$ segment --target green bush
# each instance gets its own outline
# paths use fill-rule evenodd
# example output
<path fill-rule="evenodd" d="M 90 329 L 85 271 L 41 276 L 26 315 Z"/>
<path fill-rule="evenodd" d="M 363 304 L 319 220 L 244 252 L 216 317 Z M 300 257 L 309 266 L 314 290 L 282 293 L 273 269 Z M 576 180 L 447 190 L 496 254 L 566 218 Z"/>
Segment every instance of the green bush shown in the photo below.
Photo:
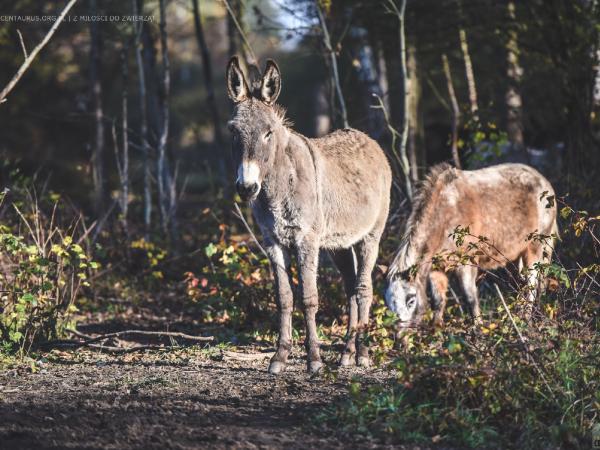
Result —
<path fill-rule="evenodd" d="M 88 273 L 99 265 L 90 259 L 78 237 L 79 226 L 75 225 L 62 230 L 56 223 L 58 205 L 54 206 L 50 218 L 38 208 L 37 203 L 32 203 L 31 211 L 25 215 L 15 204 L 8 205 L 5 212 L 13 217 L 13 226 L 7 224 L 11 221 L 5 218 L 5 224 L 0 224 L 0 305 L 2 312 L 0 319 L 0 338 L 4 350 L 25 353 L 35 344 L 59 337 L 70 323 L 72 314 L 77 311 L 75 302 L 83 286 L 88 286 Z"/>
<path fill-rule="evenodd" d="M 568 249 L 585 248 L 581 253 L 566 256 L 559 250 L 553 262 L 538 265 L 548 279 L 548 288 L 536 307 L 531 321 L 521 318 L 519 311 L 524 289 L 513 288 L 506 296 L 506 307 L 495 292 L 484 299 L 484 325 L 474 326 L 461 318 L 452 318 L 443 329 L 425 329 L 409 336 L 402 350 L 391 352 L 393 328 L 390 324 L 390 314 L 381 307 L 374 308 L 375 322 L 370 334 L 375 358 L 387 370 L 386 383 L 357 378 L 350 386 L 347 398 L 328 407 L 317 421 L 350 431 L 369 434 L 386 442 L 478 448 L 515 448 L 530 449 L 564 447 L 583 448 L 591 446 L 591 431 L 600 416 L 600 324 L 598 320 L 600 293 L 598 286 L 599 264 L 589 254 L 598 254 L 600 246 L 595 234 L 600 217 L 563 207 L 560 245 Z M 451 255 L 460 264 L 469 263 L 469 259 L 455 253 Z M 458 240 L 469 234 L 466 228 L 454 232 Z M 457 306 L 449 307 L 448 316 L 454 317 Z M 533 235 L 529 238 L 549 240 L 547 236 Z M 484 240 L 480 239 L 473 247 L 476 251 Z"/>

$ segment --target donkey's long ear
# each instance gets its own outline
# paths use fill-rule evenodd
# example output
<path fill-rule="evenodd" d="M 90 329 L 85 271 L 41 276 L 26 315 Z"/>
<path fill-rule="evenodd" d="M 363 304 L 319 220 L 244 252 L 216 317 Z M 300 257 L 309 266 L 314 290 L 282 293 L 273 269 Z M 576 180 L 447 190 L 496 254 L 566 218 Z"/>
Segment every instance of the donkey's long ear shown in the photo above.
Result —
<path fill-rule="evenodd" d="M 270 105 L 275 103 L 281 91 L 281 76 L 280 71 L 277 65 L 274 61 L 269 59 L 267 61 L 261 84 L 261 98 L 263 102 Z"/>
<path fill-rule="evenodd" d="M 250 94 L 248 86 L 243 73 L 239 65 L 239 60 L 237 56 L 233 56 L 229 61 L 226 72 L 227 86 L 227 91 L 230 98 L 236 103 L 238 103 L 248 99 Z"/>

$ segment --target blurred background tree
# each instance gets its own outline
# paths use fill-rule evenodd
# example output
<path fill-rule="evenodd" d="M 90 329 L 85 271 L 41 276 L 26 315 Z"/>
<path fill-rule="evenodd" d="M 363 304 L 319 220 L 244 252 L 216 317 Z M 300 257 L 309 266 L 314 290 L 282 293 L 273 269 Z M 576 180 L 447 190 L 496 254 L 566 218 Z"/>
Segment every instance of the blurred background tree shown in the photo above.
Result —
<path fill-rule="evenodd" d="M 96 219 L 111 215 L 123 186 L 113 148 L 129 149 L 130 161 L 127 176 L 130 220 L 151 229 L 166 228 L 189 209 L 176 207 L 178 202 L 232 198 L 228 135 L 224 126 L 231 107 L 224 89 L 223 71 L 231 53 L 240 53 L 249 64 L 272 58 L 279 62 L 285 79 L 281 99 L 299 132 L 316 137 L 343 125 L 345 113 L 350 126 L 365 131 L 382 144 L 397 172 L 396 201 L 402 202 L 407 192 L 389 126 L 402 133 L 407 113 L 407 152 L 410 165 L 409 183 L 414 184 L 432 164 L 452 160 L 452 141 L 457 149 L 454 161 L 468 168 L 506 160 L 526 162 L 540 167 L 564 193 L 587 185 L 600 170 L 598 146 L 598 109 L 600 105 L 599 28 L 598 1 L 406 0 L 405 20 L 407 108 L 403 106 L 404 84 L 398 22 L 393 6 L 400 7 L 401 0 L 227 0 L 83 0 L 77 3 L 66 21 L 0 109 L 0 153 L 5 160 L 17 160 L 24 173 L 45 178 L 50 189 L 66 194 Z M 22 0 L 0 2 L 0 84 L 6 84 L 22 62 L 23 54 L 17 31 L 22 33 L 26 48 L 32 48 L 44 35 L 51 24 L 41 21 L 15 21 L 14 17 L 57 15 L 66 2 Z M 143 21 L 124 20 L 133 14 L 145 17 Z M 90 18 L 100 15 L 110 20 L 95 22 Z M 161 5 L 164 9 L 164 29 L 161 25 Z"/>

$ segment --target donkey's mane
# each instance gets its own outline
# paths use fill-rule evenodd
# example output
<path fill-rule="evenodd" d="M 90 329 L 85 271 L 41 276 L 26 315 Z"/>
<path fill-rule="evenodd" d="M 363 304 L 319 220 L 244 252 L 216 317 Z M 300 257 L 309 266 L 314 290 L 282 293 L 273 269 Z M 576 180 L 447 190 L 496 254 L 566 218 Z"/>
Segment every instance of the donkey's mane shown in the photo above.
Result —
<path fill-rule="evenodd" d="M 409 270 L 417 261 L 417 256 L 414 241 L 421 222 L 428 205 L 436 191 L 451 182 L 458 177 L 457 171 L 449 163 L 441 163 L 431 168 L 428 174 L 420 183 L 414 196 L 412 209 L 406 224 L 405 231 L 399 248 L 390 266 L 388 273 L 388 278 L 393 277 L 395 274 Z"/>

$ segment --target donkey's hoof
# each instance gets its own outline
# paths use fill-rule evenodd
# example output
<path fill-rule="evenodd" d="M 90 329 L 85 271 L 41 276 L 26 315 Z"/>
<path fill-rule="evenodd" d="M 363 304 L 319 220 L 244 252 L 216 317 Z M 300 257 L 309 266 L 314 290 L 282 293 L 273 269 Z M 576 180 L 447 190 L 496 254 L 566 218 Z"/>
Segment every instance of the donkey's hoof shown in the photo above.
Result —
<path fill-rule="evenodd" d="M 359 356 L 357 359 L 357 363 L 359 367 L 362 367 L 367 368 L 371 366 L 370 358 L 367 356 Z"/>
<path fill-rule="evenodd" d="M 269 366 L 268 372 L 273 375 L 277 375 L 284 371 L 286 366 L 284 362 L 276 361 L 272 361 Z"/>
<path fill-rule="evenodd" d="M 355 355 L 353 354 L 347 353 L 343 353 L 341 357 L 339 364 L 342 367 L 350 367 L 355 365 Z"/>
<path fill-rule="evenodd" d="M 308 372 L 311 374 L 315 374 L 319 372 L 322 369 L 323 365 L 321 361 L 309 361 L 308 366 Z"/>

